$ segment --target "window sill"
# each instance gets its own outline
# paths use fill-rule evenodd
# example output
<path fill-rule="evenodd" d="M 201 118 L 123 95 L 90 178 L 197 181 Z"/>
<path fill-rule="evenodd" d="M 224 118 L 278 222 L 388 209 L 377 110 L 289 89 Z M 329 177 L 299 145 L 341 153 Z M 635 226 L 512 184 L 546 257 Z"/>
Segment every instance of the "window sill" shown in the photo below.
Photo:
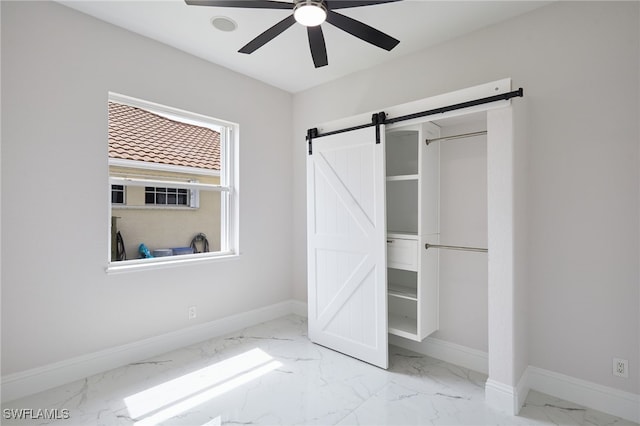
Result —
<path fill-rule="evenodd" d="M 112 211 L 119 210 L 161 210 L 184 211 L 197 211 L 198 207 L 179 206 L 165 205 L 153 205 L 145 206 L 139 205 L 141 206 L 133 205 L 115 205 L 115 203 L 112 207 Z"/>
<path fill-rule="evenodd" d="M 107 274 L 116 274 L 133 272 L 151 270 L 180 267 L 192 265 L 230 261 L 240 259 L 240 254 L 232 252 L 221 253 L 208 253 L 200 254 L 171 256 L 148 259 L 139 259 L 117 262 L 110 262 L 105 269 Z"/>

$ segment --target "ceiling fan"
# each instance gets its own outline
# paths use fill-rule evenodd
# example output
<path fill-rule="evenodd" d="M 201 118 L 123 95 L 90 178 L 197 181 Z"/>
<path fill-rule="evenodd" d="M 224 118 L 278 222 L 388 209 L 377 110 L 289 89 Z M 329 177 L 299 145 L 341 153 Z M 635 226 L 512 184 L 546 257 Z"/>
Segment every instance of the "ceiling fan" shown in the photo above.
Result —
<path fill-rule="evenodd" d="M 325 21 L 346 32 L 365 41 L 388 51 L 392 50 L 400 41 L 372 27 L 354 19 L 336 12 L 333 10 L 394 2 L 402 0 L 293 0 L 293 3 L 273 0 L 185 0 L 187 5 L 244 8 L 293 10 L 292 14 L 263 32 L 239 50 L 240 53 L 250 54 L 270 41 L 297 22 L 307 27 L 310 50 L 316 68 L 328 65 L 326 46 L 323 33 L 320 25 Z"/>

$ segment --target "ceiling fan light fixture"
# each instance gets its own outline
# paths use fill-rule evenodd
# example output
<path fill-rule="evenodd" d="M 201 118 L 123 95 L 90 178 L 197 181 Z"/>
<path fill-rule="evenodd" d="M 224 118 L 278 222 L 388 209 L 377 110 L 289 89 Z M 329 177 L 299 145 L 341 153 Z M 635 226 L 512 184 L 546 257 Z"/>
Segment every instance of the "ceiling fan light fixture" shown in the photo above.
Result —
<path fill-rule="evenodd" d="M 326 19 L 327 15 L 327 11 L 323 1 L 311 0 L 301 0 L 296 2 L 294 8 L 294 17 L 297 22 L 304 26 L 311 27 L 322 24 Z"/>

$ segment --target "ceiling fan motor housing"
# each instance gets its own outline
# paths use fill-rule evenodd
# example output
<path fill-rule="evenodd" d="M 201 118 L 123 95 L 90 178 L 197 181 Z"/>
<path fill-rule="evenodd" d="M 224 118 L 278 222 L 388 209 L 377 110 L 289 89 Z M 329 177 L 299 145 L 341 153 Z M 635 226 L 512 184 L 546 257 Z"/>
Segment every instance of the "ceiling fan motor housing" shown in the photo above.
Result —
<path fill-rule="evenodd" d="M 295 18 L 297 22 L 307 27 L 320 25 L 326 20 L 327 14 L 327 10 L 326 3 L 322 0 L 295 0 L 293 9 Z"/>

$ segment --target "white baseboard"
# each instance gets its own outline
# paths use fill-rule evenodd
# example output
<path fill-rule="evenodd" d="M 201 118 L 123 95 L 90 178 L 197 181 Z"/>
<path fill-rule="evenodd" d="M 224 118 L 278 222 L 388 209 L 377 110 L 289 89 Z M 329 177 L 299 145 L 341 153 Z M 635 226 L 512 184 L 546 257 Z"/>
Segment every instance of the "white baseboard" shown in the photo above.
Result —
<path fill-rule="evenodd" d="M 497 410 L 513 416 L 517 415 L 519 411 L 517 391 L 515 387 L 504 384 L 491 379 L 488 379 L 485 384 L 485 402 L 491 407 Z"/>
<path fill-rule="evenodd" d="M 640 423 L 640 395 L 627 392 L 540 368 L 529 366 L 526 372 L 528 384 L 530 389 L 572 402 L 634 422 Z"/>
<path fill-rule="evenodd" d="M 389 343 L 398 346 L 438 359 L 442 360 L 479 372 L 486 374 L 488 373 L 488 356 L 486 352 L 430 337 L 428 337 L 421 342 L 412 341 L 398 336 L 389 335 Z"/>
<path fill-rule="evenodd" d="M 158 336 L 77 357 L 5 376 L 1 380 L 1 392 L 2 402 L 10 401 L 55 387 L 134 362 L 141 361 L 186 346 L 220 336 L 254 325 L 294 313 L 299 315 L 302 310 L 301 303 L 304 305 L 304 316 L 306 316 L 306 303 L 290 300 L 245 312 Z"/>
<path fill-rule="evenodd" d="M 525 371 L 515 387 L 493 380 L 490 377 L 485 384 L 485 400 L 488 405 L 498 410 L 514 416 L 518 414 L 524 403 L 529 392 L 528 376 L 525 369 Z"/>
<path fill-rule="evenodd" d="M 292 313 L 302 317 L 307 318 L 308 316 L 308 303 L 293 299 L 290 301 L 292 308 Z"/>
<path fill-rule="evenodd" d="M 515 392 L 515 400 L 514 402 L 516 409 L 517 414 L 523 406 L 531 388 L 529 382 L 528 369 L 525 370 L 520 379 L 516 387 Z"/>

